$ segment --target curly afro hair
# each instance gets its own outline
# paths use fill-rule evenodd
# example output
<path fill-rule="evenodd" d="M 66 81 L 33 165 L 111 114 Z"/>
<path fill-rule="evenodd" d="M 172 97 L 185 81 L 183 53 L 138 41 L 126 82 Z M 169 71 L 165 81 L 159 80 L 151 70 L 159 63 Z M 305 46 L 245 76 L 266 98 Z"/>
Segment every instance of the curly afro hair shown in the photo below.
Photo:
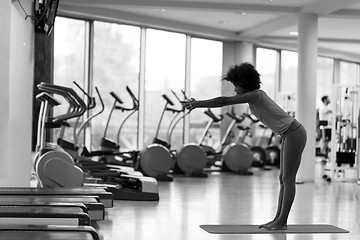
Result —
<path fill-rule="evenodd" d="M 236 86 L 240 86 L 250 91 L 255 90 L 260 88 L 261 81 L 260 80 L 260 75 L 257 71 L 253 65 L 247 62 L 244 62 L 239 65 L 235 65 L 229 68 L 228 72 L 222 76 L 222 80 L 230 81 L 230 82 Z"/>

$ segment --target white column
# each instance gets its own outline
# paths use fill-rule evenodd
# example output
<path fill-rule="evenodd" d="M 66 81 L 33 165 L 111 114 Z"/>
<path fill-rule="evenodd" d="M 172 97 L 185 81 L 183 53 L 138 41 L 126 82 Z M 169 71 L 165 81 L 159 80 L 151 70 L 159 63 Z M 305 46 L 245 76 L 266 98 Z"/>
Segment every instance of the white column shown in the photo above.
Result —
<path fill-rule="evenodd" d="M 1 82 L 0 95 L 0 104 L 1 108 L 0 121 L 0 186 L 30 186 L 31 157 L 31 142 L 32 120 L 32 98 L 34 62 L 33 52 L 34 46 L 33 24 L 29 17 L 26 21 L 24 14 L 17 1 L 3 1 L 0 10 L 0 18 L 2 25 L 2 36 L 0 39 L 0 78 Z M 32 1 L 25 1 L 22 3 L 25 10 L 30 13 L 32 12 Z"/>
<path fill-rule="evenodd" d="M 1 165 L 0 170 L 0 183 L 3 187 L 7 178 L 8 161 L 9 155 L 8 143 L 7 139 L 9 138 L 9 107 L 10 101 L 9 97 L 10 71 L 10 30 L 11 8 L 11 1 L 3 1 L 0 10 L 0 21 L 2 24 L 2 35 L 0 38 L 0 98 L 0 112 L 1 110 L 0 119 L 0 161 Z"/>
<path fill-rule="evenodd" d="M 315 142 L 316 124 L 316 95 L 317 65 L 318 45 L 317 47 L 318 29 L 318 15 L 303 13 L 299 17 L 299 23 L 298 30 L 299 34 L 298 43 L 298 86 L 297 101 L 296 118 L 303 124 L 307 131 L 308 136 L 307 140 L 307 144 L 303 153 L 302 162 L 299 169 L 297 181 L 302 182 L 310 182 L 314 181 Z"/>

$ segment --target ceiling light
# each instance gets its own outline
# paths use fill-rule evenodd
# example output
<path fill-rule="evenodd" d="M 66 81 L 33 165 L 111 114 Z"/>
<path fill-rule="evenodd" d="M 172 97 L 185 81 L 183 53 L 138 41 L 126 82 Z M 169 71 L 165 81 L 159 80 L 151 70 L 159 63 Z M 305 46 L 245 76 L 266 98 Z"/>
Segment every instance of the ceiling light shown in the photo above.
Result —
<path fill-rule="evenodd" d="M 165 10 L 167 9 L 154 9 L 154 11 L 163 12 L 167 11 Z"/>
<path fill-rule="evenodd" d="M 229 24 L 229 21 L 227 20 L 222 20 L 217 22 L 220 24 Z"/>
<path fill-rule="evenodd" d="M 297 36 L 298 34 L 298 32 L 294 31 L 292 31 L 288 33 L 290 34 L 288 35 Z"/>

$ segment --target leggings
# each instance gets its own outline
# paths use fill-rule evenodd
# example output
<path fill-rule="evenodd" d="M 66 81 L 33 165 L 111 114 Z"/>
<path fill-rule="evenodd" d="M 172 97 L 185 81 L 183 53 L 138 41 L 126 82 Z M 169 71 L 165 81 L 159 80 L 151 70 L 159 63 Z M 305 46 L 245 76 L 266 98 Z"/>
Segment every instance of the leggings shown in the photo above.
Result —
<path fill-rule="evenodd" d="M 278 203 L 278 207 L 275 219 L 277 219 L 283 223 L 287 223 L 287 219 L 290 212 L 291 207 L 295 197 L 296 187 L 296 175 L 300 165 L 302 154 L 306 144 L 307 134 L 305 129 L 299 122 L 295 120 L 286 132 L 282 136 L 282 142 L 280 160 L 280 173 L 279 177 L 280 185 L 280 189 Z"/>

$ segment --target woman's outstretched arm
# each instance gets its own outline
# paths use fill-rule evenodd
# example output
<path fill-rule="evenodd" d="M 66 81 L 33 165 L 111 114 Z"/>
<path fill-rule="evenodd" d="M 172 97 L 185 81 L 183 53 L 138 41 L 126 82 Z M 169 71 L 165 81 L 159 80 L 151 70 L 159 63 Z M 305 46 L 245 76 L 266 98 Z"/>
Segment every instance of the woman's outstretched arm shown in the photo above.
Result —
<path fill-rule="evenodd" d="M 191 99 L 192 100 L 182 102 L 187 109 L 191 110 L 197 108 L 215 108 L 220 107 L 237 104 L 247 103 L 251 102 L 255 102 L 258 100 L 259 96 L 257 92 L 258 91 L 250 91 L 245 93 L 227 97 L 223 96 L 210 99 L 203 100 L 199 100 Z"/>

